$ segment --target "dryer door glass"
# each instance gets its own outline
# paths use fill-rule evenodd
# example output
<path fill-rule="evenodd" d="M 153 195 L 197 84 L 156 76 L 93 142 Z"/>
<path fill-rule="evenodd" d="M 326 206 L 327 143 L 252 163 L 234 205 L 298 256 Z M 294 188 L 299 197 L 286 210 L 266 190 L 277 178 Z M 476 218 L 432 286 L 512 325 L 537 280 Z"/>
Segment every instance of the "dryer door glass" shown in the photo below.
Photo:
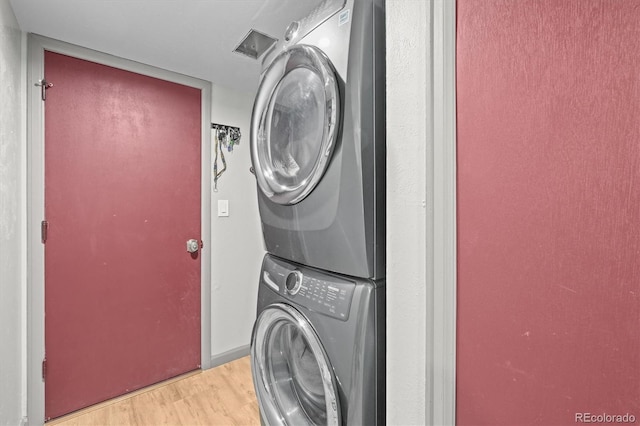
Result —
<path fill-rule="evenodd" d="M 295 45 L 275 58 L 263 77 L 254 106 L 251 133 L 251 154 L 258 184 L 263 193 L 273 201 L 280 204 L 294 204 L 305 198 L 319 182 L 328 164 L 336 141 L 339 116 L 339 101 L 337 80 L 330 62 L 318 47 L 304 45 Z"/>
<path fill-rule="evenodd" d="M 314 425 L 340 425 L 339 404 L 335 378 L 327 356 L 317 336 L 305 318 L 296 310 L 290 306 L 282 304 L 275 304 L 260 315 L 255 325 L 252 343 L 252 371 L 261 413 L 266 423 L 272 425 L 282 424 L 295 425 L 309 424 Z"/>

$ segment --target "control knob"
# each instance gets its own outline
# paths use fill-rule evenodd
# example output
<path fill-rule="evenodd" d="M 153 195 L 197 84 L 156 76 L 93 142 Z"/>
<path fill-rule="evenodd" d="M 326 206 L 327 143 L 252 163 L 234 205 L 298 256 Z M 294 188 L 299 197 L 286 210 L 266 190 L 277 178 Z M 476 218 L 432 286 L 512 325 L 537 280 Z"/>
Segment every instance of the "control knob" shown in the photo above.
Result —
<path fill-rule="evenodd" d="M 292 271 L 287 275 L 285 284 L 287 293 L 293 296 L 297 294 L 301 287 L 303 279 L 303 274 L 299 271 Z"/>

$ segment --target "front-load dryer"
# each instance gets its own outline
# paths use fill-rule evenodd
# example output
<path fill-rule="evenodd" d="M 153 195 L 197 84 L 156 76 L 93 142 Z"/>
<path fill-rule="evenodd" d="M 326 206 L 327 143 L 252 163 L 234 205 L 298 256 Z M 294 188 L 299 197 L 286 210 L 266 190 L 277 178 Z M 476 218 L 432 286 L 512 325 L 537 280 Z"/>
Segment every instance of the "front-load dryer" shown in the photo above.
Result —
<path fill-rule="evenodd" d="M 285 425 L 383 425 L 385 421 L 385 293 L 384 283 L 363 279 L 355 279 L 310 268 L 279 259 L 267 254 L 261 271 L 256 322 L 254 326 L 251 343 L 252 374 L 262 423 L 270 426 Z"/>
<path fill-rule="evenodd" d="M 383 0 L 329 0 L 323 2 L 311 15 L 290 25 L 284 37 L 264 59 L 260 84 L 253 108 L 251 128 L 251 158 L 258 185 L 259 207 L 265 244 L 268 252 L 288 260 L 338 273 L 365 278 L 379 279 L 385 277 L 385 94 L 384 7 Z"/>

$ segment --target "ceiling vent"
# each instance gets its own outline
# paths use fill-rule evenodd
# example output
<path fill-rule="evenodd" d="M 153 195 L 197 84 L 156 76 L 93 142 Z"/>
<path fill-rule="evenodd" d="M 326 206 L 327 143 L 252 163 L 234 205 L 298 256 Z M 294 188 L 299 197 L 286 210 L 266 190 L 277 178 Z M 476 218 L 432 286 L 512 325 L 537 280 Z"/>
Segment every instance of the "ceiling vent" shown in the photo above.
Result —
<path fill-rule="evenodd" d="M 277 39 L 271 37 L 256 30 L 252 29 L 244 38 L 240 43 L 233 51 L 249 57 L 253 59 L 257 59 L 267 51 L 276 43 Z"/>

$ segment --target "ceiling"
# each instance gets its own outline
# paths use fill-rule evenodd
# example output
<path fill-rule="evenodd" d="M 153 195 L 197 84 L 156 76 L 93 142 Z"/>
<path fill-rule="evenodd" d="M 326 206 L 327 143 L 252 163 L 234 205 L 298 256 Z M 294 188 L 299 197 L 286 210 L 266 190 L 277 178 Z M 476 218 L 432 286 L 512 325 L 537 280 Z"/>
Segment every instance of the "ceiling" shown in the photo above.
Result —
<path fill-rule="evenodd" d="M 243 91 L 253 91 L 257 87 L 260 67 L 258 61 L 232 51 L 252 28 L 279 39 L 290 22 L 308 14 L 321 1 L 317 0 L 45 0 L 10 0 L 20 26 L 23 31 L 34 33 L 209 81 L 215 84 Z"/>

